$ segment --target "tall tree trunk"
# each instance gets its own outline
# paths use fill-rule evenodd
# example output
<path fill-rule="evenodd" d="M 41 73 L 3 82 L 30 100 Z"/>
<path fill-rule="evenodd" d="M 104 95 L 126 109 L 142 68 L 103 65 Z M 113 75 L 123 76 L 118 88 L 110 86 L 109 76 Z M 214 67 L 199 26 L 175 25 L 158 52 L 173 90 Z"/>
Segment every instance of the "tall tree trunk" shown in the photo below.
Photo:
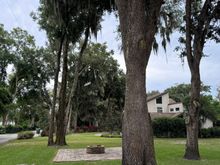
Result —
<path fill-rule="evenodd" d="M 186 124 L 187 130 L 187 135 L 186 148 L 184 157 L 185 159 L 196 160 L 200 159 L 199 149 L 198 142 L 199 123 L 199 119 L 200 103 L 200 88 L 201 84 L 200 79 L 199 66 L 195 66 L 195 70 L 194 68 L 191 72 L 192 79 L 191 77 L 191 91 L 190 104 L 189 109 L 188 120 Z"/>
<path fill-rule="evenodd" d="M 67 123 L 66 128 L 66 133 L 70 133 L 71 132 L 71 128 L 72 116 L 72 106 L 71 104 L 70 109 L 67 116 L 68 116 L 68 120 L 66 117 L 67 122 L 66 125 Z"/>
<path fill-rule="evenodd" d="M 3 114 L 2 117 L 2 125 L 5 126 L 7 125 L 7 114 Z"/>
<path fill-rule="evenodd" d="M 186 159 L 195 160 L 199 160 L 200 158 L 198 141 L 199 123 L 199 114 L 201 106 L 200 105 L 200 92 L 201 88 L 200 69 L 200 63 L 202 56 L 202 52 L 204 47 L 205 39 L 205 34 L 207 33 L 206 29 L 207 28 L 203 29 L 204 22 L 205 23 L 204 19 L 206 18 L 206 12 L 201 12 L 200 15 L 196 29 L 196 33 L 192 31 L 192 22 L 193 24 L 192 15 L 192 6 L 193 0 L 186 0 L 186 4 L 185 8 L 186 12 L 186 51 L 188 64 L 191 72 L 191 90 L 190 103 L 188 115 L 186 119 L 187 136 L 186 147 L 184 157 Z M 207 6 L 208 6 L 207 0 L 202 10 L 208 10 Z M 192 38 L 193 34 L 195 36 Z"/>
<path fill-rule="evenodd" d="M 152 129 L 150 115 L 149 117 L 146 98 L 146 68 L 150 55 L 153 41 L 156 30 L 157 23 L 161 6 L 163 2 L 162 0 L 147 0 L 149 1 L 143 0 L 136 1 L 134 0 L 118 0 L 116 1 L 119 12 L 120 28 L 122 36 L 122 40 L 123 48 L 127 71 L 126 76 L 126 85 L 125 104 L 123 118 L 123 134 L 122 145 L 123 149 L 122 164 L 125 165 L 156 165 L 154 146 Z"/>
<path fill-rule="evenodd" d="M 56 124 L 57 122 L 56 140 L 56 145 L 61 145 L 59 146 L 66 145 L 65 134 L 65 119 L 66 101 L 66 95 L 67 77 L 67 73 L 68 69 L 67 65 L 68 60 L 68 56 L 69 42 L 67 38 L 66 37 L 63 53 L 63 59 L 62 76 L 62 80 L 60 92 L 59 99 L 59 108 L 58 110 Z"/>
<path fill-rule="evenodd" d="M 53 132 L 54 134 L 55 127 L 54 129 L 55 125 L 54 121 L 55 119 L 55 113 L 56 105 L 57 95 L 58 81 L 60 69 L 60 62 L 62 50 L 64 40 L 65 36 L 65 35 L 64 33 L 60 41 L 59 45 L 59 49 L 57 53 L 56 66 L 54 81 L 53 98 L 52 105 L 51 114 L 49 114 L 49 129 L 48 142 L 48 146 L 54 145 Z"/>
<path fill-rule="evenodd" d="M 78 131 L 77 130 L 78 123 L 77 125 L 78 114 L 77 109 L 76 112 L 75 110 L 73 114 L 74 116 L 73 115 L 74 119 L 73 118 L 74 124 L 73 122 L 74 126 L 73 125 L 74 128 L 74 132 Z"/>
<path fill-rule="evenodd" d="M 79 74 L 81 66 L 83 54 L 87 46 L 89 35 L 90 34 L 89 27 L 88 27 L 85 32 L 85 38 L 82 46 L 80 51 L 78 59 L 76 63 L 74 75 L 74 80 L 72 85 L 71 90 L 69 97 L 67 106 L 66 110 L 65 123 L 65 131 L 67 128 L 69 116 L 72 106 L 72 101 L 74 96 L 76 92 L 78 82 Z"/>
<path fill-rule="evenodd" d="M 30 127 L 34 127 L 35 125 L 35 115 L 31 117 L 31 120 Z"/>

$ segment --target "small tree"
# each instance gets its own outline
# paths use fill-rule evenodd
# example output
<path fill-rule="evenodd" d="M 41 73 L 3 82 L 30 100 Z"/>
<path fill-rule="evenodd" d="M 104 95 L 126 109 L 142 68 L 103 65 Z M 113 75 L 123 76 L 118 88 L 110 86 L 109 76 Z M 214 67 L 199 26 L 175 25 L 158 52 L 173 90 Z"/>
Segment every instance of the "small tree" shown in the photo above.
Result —
<path fill-rule="evenodd" d="M 208 39 L 212 39 L 219 42 L 220 36 L 219 29 L 220 9 L 220 4 L 219 0 L 205 0 L 205 2 L 201 0 L 186 0 L 185 9 L 186 14 L 185 19 L 186 24 L 184 29 L 186 36 L 184 41 L 186 46 L 186 51 L 183 52 L 183 55 L 186 55 L 191 74 L 191 90 L 189 111 L 189 115 L 187 118 L 187 139 L 186 148 L 184 156 L 185 159 L 191 159 L 196 160 L 200 159 L 198 141 L 199 117 L 199 113 L 201 108 L 201 104 L 200 95 L 201 89 L 200 66 L 200 62 L 203 56 L 203 52 L 204 46 L 207 40 Z"/>

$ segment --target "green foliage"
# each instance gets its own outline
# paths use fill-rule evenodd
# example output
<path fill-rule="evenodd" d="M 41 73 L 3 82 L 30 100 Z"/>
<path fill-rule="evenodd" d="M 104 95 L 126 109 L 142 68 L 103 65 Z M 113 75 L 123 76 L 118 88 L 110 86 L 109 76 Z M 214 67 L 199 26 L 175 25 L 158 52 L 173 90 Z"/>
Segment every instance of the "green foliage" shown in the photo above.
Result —
<path fill-rule="evenodd" d="M 214 121 L 217 119 L 217 115 L 220 111 L 220 106 L 219 101 L 215 100 L 211 95 L 209 95 L 210 90 L 210 86 L 207 86 L 202 84 L 201 89 L 201 93 L 200 97 L 201 107 L 200 116 L 203 116 L 204 119 L 208 118 Z M 187 111 L 188 111 L 190 103 L 190 95 L 191 85 L 189 84 L 178 84 L 178 85 L 171 87 L 165 90 L 165 92 L 168 92 L 170 97 L 171 98 L 177 102 L 182 102 L 186 110 Z"/>
<path fill-rule="evenodd" d="M 5 134 L 6 132 L 5 127 L 0 126 L 0 134 Z"/>
<path fill-rule="evenodd" d="M 0 134 L 3 133 L 1 134 L 6 133 L 10 133 L 8 134 L 13 133 L 17 133 L 21 131 L 34 130 L 34 128 L 33 127 L 21 126 L 7 125 L 8 126 L 4 126 L 0 127 L 0 131 L 1 133 Z"/>
<path fill-rule="evenodd" d="M 5 84 L 5 83 L 7 76 L 6 68 L 7 68 L 9 64 L 13 64 L 12 63 L 14 59 L 14 58 L 10 51 L 11 49 L 12 40 L 11 39 L 8 32 L 4 30 L 4 26 L 1 24 L 0 25 L 0 85 Z"/>
<path fill-rule="evenodd" d="M 5 132 L 8 133 L 16 133 L 26 129 L 22 128 L 24 127 L 18 126 L 7 125 L 5 128 Z"/>
<path fill-rule="evenodd" d="M 77 92 L 74 103 L 74 110 L 77 110 L 78 114 L 78 122 L 79 126 L 84 124 L 88 125 L 91 124 L 95 124 L 94 121 L 98 122 L 99 128 L 106 131 L 121 130 L 121 114 L 124 102 L 125 80 L 125 76 L 123 72 L 119 68 L 119 66 L 112 56 L 113 52 L 107 50 L 107 46 L 104 44 L 98 44 L 90 43 L 85 51 L 84 57 L 82 61 L 82 70 L 80 74 L 77 88 Z M 71 56 L 70 70 L 73 71 L 75 67 L 75 63 L 73 63 L 75 56 Z M 73 79 L 72 74 L 70 74 L 70 80 Z"/>
<path fill-rule="evenodd" d="M 34 137 L 34 133 L 31 131 L 25 131 L 23 132 L 19 132 L 17 136 L 17 139 L 20 139 L 18 140 L 23 139 L 30 139 Z"/>
<path fill-rule="evenodd" d="M 0 86 L 0 117 L 3 117 L 3 121 L 5 117 L 9 111 L 10 104 L 12 103 L 12 96 L 10 92 L 9 91 L 8 87 L 6 86 Z"/>
<path fill-rule="evenodd" d="M 186 130 L 185 123 L 184 119 L 178 118 L 156 118 L 158 119 L 154 119 L 152 123 L 153 125 L 153 131 L 155 136 L 158 137 L 164 137 L 168 138 L 173 137 L 171 138 L 181 137 L 185 137 L 186 135 Z"/>
<path fill-rule="evenodd" d="M 50 97 L 46 88 L 46 85 L 50 80 L 54 71 L 54 66 L 52 58 L 52 52 L 50 48 L 40 48 L 36 47 L 34 37 L 30 35 L 27 31 L 23 30 L 20 28 L 14 28 L 9 32 L 4 30 L 3 25 L 0 25 L 0 35 L 1 33 L 0 42 L 0 116 L 3 117 L 3 122 L 5 122 L 8 117 L 8 121 L 15 121 L 17 125 L 30 125 L 34 126 L 37 121 L 39 126 L 45 126 L 48 119 L 47 117 L 48 111 L 50 104 Z M 6 68 L 11 64 L 12 72 L 9 76 L 6 72 Z"/>
<path fill-rule="evenodd" d="M 200 130 L 199 136 L 202 138 L 220 138 L 220 127 L 214 127 L 212 128 L 205 128 Z"/>

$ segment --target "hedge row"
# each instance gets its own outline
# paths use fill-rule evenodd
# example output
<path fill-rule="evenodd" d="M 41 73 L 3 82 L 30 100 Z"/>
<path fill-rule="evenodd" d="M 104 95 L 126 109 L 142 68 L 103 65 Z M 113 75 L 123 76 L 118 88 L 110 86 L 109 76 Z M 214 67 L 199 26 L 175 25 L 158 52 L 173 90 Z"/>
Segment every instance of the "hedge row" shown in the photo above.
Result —
<path fill-rule="evenodd" d="M 153 123 L 153 128 L 154 136 L 159 137 L 175 138 L 180 137 L 185 137 L 186 135 L 186 129 L 184 119 L 178 118 L 167 118 L 163 117 L 165 118 L 158 118 L 153 120 L 152 125 Z"/>
<path fill-rule="evenodd" d="M 2 126 L 0 126 L 0 134 L 11 133 L 17 133 L 23 131 L 32 130 L 36 129 L 35 128 L 24 126 L 18 126 L 8 125 L 4 127 Z"/>
<path fill-rule="evenodd" d="M 168 138 L 173 138 L 186 137 L 186 128 L 185 124 L 184 119 L 180 118 L 156 118 L 158 119 L 154 119 L 152 123 L 153 125 L 154 136 L 161 138 L 161 137 Z M 220 127 L 215 127 L 211 128 L 207 128 L 201 129 L 199 131 L 199 137 L 202 138 L 220 138 Z"/>
<path fill-rule="evenodd" d="M 220 138 L 220 127 L 212 127 L 214 128 L 201 129 L 200 132 L 199 136 L 202 138 Z"/>

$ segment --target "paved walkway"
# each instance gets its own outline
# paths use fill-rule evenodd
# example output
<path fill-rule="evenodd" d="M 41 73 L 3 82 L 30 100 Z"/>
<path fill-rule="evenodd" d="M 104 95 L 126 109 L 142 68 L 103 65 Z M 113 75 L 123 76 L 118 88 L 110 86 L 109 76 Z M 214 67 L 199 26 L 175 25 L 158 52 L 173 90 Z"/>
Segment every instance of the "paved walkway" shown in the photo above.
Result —
<path fill-rule="evenodd" d="M 88 154 L 86 153 L 86 149 L 59 149 L 53 161 L 56 162 L 63 162 L 80 161 L 88 161 L 105 160 L 117 160 L 122 158 L 122 152 L 121 148 L 117 147 L 118 148 L 106 148 L 104 154 Z"/>
<path fill-rule="evenodd" d="M 8 141 L 13 140 L 17 138 L 17 134 L 0 134 L 0 144 L 8 142 Z"/>

